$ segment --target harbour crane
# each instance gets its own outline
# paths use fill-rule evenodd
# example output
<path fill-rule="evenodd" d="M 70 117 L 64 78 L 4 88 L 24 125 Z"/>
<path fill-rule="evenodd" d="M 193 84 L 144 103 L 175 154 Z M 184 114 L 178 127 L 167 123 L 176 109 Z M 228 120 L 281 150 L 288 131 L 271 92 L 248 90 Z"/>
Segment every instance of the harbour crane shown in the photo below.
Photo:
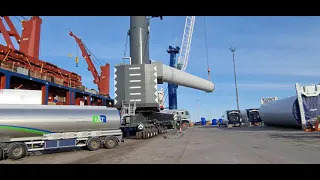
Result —
<path fill-rule="evenodd" d="M 188 63 L 189 54 L 190 50 L 193 32 L 195 20 L 195 16 L 187 16 L 186 18 L 183 36 L 182 37 L 182 42 L 180 47 L 175 47 L 169 46 L 169 48 L 167 52 L 170 54 L 170 66 L 178 69 L 184 71 L 186 70 Z M 169 109 L 177 109 L 177 91 L 178 85 L 168 83 L 169 106 Z M 180 52 L 180 53 L 179 57 L 177 62 L 176 60 L 176 55 Z"/>
<path fill-rule="evenodd" d="M 88 70 L 92 73 L 93 77 L 94 78 L 93 83 L 97 85 L 99 93 L 99 94 L 104 96 L 109 97 L 109 92 L 110 86 L 109 81 L 110 83 L 110 65 L 107 63 L 104 65 L 101 64 L 100 68 L 101 72 L 100 76 L 98 72 L 99 71 L 97 71 L 93 62 L 91 58 L 91 54 L 94 58 L 95 57 L 91 52 L 89 55 L 88 50 L 90 53 L 90 51 L 85 45 L 80 38 L 79 38 L 73 34 L 74 33 L 70 31 L 69 35 L 73 37 L 76 41 L 82 53 L 82 55 L 86 62 L 88 66 Z M 77 57 L 76 56 L 76 61 L 78 61 Z"/>

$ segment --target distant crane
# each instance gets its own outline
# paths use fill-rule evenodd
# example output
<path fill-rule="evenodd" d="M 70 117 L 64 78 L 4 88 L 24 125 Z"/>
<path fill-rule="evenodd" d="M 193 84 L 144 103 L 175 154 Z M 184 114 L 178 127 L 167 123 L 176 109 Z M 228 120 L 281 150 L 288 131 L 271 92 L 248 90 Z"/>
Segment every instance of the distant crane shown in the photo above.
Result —
<path fill-rule="evenodd" d="M 175 47 L 169 46 L 168 52 L 170 55 L 170 66 L 176 68 L 180 70 L 185 71 L 187 67 L 189 55 L 191 44 L 194 26 L 195 20 L 195 16 L 187 16 L 186 18 L 183 36 L 182 39 L 181 47 L 179 48 L 178 46 L 174 48 Z M 177 109 L 177 91 L 178 85 L 168 83 L 169 104 L 169 109 Z M 180 55 L 178 59 L 178 63 L 176 60 L 176 55 L 180 50 Z"/>
<path fill-rule="evenodd" d="M 94 78 L 93 83 L 97 85 L 99 93 L 99 94 L 104 96 L 109 97 L 110 85 L 110 66 L 107 62 L 105 65 L 103 65 L 96 59 L 99 62 L 101 71 L 101 75 L 99 75 L 98 71 L 97 71 L 93 62 L 91 58 L 91 54 L 94 58 L 94 56 L 81 40 L 70 31 L 69 35 L 73 37 L 76 41 L 82 53 L 82 55 L 88 65 L 88 70 L 92 73 L 93 77 Z M 78 57 L 76 57 L 76 63 L 78 63 Z M 90 54 L 88 52 L 89 50 Z"/>

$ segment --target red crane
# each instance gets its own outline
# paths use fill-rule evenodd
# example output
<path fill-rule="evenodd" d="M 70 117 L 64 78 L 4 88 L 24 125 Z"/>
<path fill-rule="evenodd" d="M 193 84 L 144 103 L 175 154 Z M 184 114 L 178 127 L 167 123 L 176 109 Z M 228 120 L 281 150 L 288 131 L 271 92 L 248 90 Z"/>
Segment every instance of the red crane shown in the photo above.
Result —
<path fill-rule="evenodd" d="M 40 17 L 34 16 L 29 20 L 26 19 L 21 21 L 21 20 L 17 18 L 22 24 L 23 28 L 21 35 L 21 38 L 14 25 L 8 16 L 0 16 L 0 32 L 3 36 L 7 46 L 0 45 L 0 61 L 4 64 L 8 64 L 6 68 L 12 70 L 13 65 L 25 68 L 30 70 L 30 76 L 38 78 L 42 78 L 42 76 L 48 81 L 52 81 L 53 76 L 56 80 L 54 81 L 59 81 L 59 84 L 75 87 L 82 86 L 81 76 L 72 72 L 62 69 L 55 65 L 48 62 L 41 61 L 39 58 L 40 34 L 40 30 L 42 21 Z M 19 50 L 15 48 L 10 38 L 11 36 L 15 37 L 16 42 L 19 46 Z M 5 21 L 9 29 L 8 31 L 5 25 L 4 26 L 3 20 Z"/>
<path fill-rule="evenodd" d="M 38 16 L 34 16 L 29 20 L 25 20 L 21 21 L 23 29 L 20 37 L 20 35 L 14 26 L 14 25 L 10 19 L 9 16 L 4 16 L 0 17 L 0 32 L 3 36 L 8 47 L 15 50 L 16 49 L 13 44 L 10 38 L 10 36 L 14 36 L 16 40 L 19 45 L 19 51 L 29 56 L 39 59 L 40 38 L 40 34 L 42 19 Z M 4 19 L 9 27 L 8 31 L 3 23 L 2 19 Z"/>
<path fill-rule="evenodd" d="M 92 55 L 88 53 L 86 49 L 87 49 L 83 42 L 76 36 L 70 31 L 69 35 L 73 37 L 76 41 L 82 53 L 82 55 L 88 65 L 88 70 L 92 73 L 93 77 L 94 78 L 93 83 L 97 85 L 99 92 L 101 95 L 109 97 L 109 91 L 110 73 L 110 66 L 107 62 L 105 66 L 100 66 L 101 71 L 101 75 L 98 73 L 90 56 Z"/>
<path fill-rule="evenodd" d="M 23 30 L 22 31 L 20 45 L 20 51 L 28 55 L 37 59 L 39 59 L 40 43 L 40 35 L 42 20 L 39 16 L 32 16 L 30 20 L 26 20 L 22 21 Z"/>

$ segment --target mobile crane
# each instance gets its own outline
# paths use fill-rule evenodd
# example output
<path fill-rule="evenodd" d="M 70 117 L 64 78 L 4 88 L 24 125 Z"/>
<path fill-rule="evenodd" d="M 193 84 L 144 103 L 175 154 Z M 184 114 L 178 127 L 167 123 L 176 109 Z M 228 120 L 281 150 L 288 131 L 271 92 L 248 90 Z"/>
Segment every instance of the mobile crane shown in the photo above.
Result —
<path fill-rule="evenodd" d="M 170 113 L 160 112 L 159 103 L 157 96 L 158 84 L 168 83 L 200 90 L 207 92 L 211 92 L 214 91 L 214 84 L 210 81 L 197 77 L 186 72 L 166 65 L 159 62 L 151 61 L 149 54 L 149 46 L 150 26 L 149 22 L 151 18 L 148 16 L 130 16 L 129 42 L 130 46 L 130 56 L 124 57 L 122 59 L 129 59 L 130 64 L 122 64 L 114 66 L 114 107 L 120 110 L 121 120 L 121 128 L 125 131 L 131 131 L 133 135 L 135 133 L 137 139 L 144 139 L 152 137 L 165 132 L 167 127 L 171 126 L 175 127 L 177 121 L 182 118 Z"/>
<path fill-rule="evenodd" d="M 99 71 L 97 71 L 91 58 L 91 54 L 88 53 L 86 49 L 88 49 L 82 41 L 82 40 L 73 34 L 74 33 L 70 31 L 69 35 L 73 37 L 76 41 L 82 53 L 82 55 L 88 65 L 88 70 L 92 73 L 93 77 L 94 78 L 93 83 L 97 85 L 100 96 L 101 95 L 109 97 L 109 92 L 110 70 L 110 66 L 107 62 L 105 66 L 100 66 L 101 74 L 100 76 L 98 72 Z"/>

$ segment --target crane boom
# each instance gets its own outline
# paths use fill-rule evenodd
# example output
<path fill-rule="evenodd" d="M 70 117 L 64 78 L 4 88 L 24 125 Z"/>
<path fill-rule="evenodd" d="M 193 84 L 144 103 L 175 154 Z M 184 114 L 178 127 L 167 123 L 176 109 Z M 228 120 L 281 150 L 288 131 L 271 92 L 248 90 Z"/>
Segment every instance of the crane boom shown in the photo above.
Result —
<path fill-rule="evenodd" d="M 11 49 L 15 49 L 15 48 L 10 38 L 10 36 L 12 36 L 16 30 L 13 25 L 13 24 L 10 19 L 10 18 L 3 16 L 1 17 L 0 18 L 0 34 L 1 32 L 3 36 L 7 46 Z M 3 18 L 7 23 L 10 29 L 9 32 L 6 28 L 2 20 Z M 19 34 L 13 36 L 15 36 L 15 37 L 19 36 Z M 11 29 L 13 26 L 14 30 Z M 18 43 L 20 42 L 18 41 L 17 41 Z"/>
<path fill-rule="evenodd" d="M 20 43 L 20 40 L 21 38 L 17 30 L 9 17 L 10 16 L 3 16 L 4 19 L 7 23 L 10 29 L 8 32 L 8 33 L 10 36 L 14 36 L 18 44 Z"/>
<path fill-rule="evenodd" d="M 90 57 L 90 55 L 86 50 L 84 45 L 81 40 L 70 31 L 69 35 L 73 37 L 74 37 L 74 38 L 79 46 L 80 49 L 82 53 L 83 58 L 85 59 L 87 64 L 88 64 L 88 69 L 92 74 L 94 78 L 93 83 L 98 84 L 99 82 L 99 74 L 96 69 Z"/>
<path fill-rule="evenodd" d="M 178 60 L 178 64 L 180 64 L 182 65 L 181 70 L 184 71 L 186 70 L 188 62 L 189 55 L 191 44 L 193 32 L 195 20 L 195 16 L 187 16 L 186 18 L 184 30 L 182 41 L 180 49 L 180 54 Z"/>
<path fill-rule="evenodd" d="M 27 55 L 28 55 L 37 59 L 39 59 L 40 39 L 40 32 L 42 20 L 39 16 L 34 16 L 29 20 L 23 20 L 22 23 L 22 30 L 21 37 L 19 34 L 9 16 L 4 16 L 0 17 L 0 33 L 2 33 L 8 47 L 12 49 L 16 49 L 15 48 L 9 36 L 13 36 L 16 40 L 16 41 L 19 46 L 19 50 Z M 2 19 L 4 19 L 9 27 L 8 31 L 3 23 Z"/>
<path fill-rule="evenodd" d="M 90 54 L 88 53 L 84 44 L 81 40 L 81 39 L 76 36 L 70 31 L 69 35 L 73 37 L 76 41 L 82 53 L 82 55 L 88 65 L 88 70 L 92 73 L 93 77 L 94 78 L 93 83 L 97 85 L 98 89 L 100 94 L 105 96 L 109 96 L 109 86 L 110 66 L 108 63 L 104 66 L 101 66 L 101 75 L 99 75 L 98 71 L 97 71 L 91 58 L 90 59 Z"/>

